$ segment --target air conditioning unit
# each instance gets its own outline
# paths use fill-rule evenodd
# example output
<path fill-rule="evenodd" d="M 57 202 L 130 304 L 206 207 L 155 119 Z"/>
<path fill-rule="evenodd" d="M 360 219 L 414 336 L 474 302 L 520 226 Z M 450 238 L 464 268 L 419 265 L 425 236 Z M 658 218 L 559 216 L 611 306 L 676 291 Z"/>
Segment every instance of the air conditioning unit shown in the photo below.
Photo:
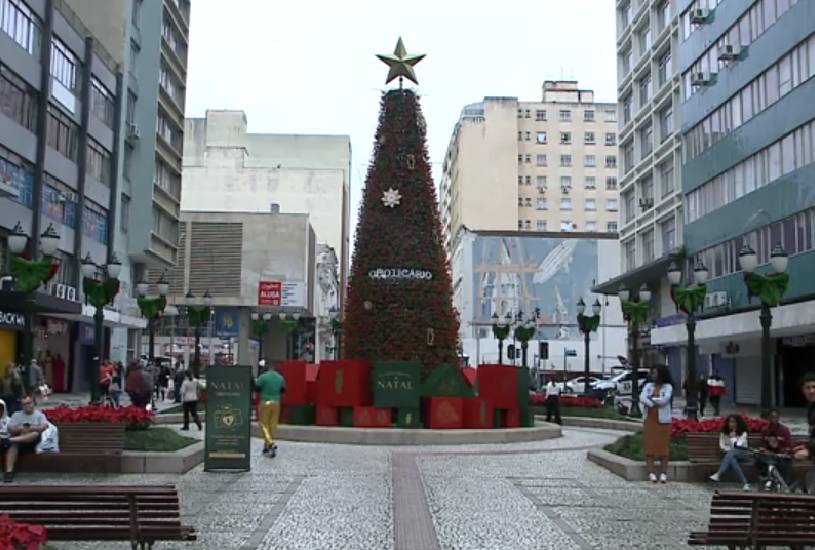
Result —
<path fill-rule="evenodd" d="M 740 56 L 742 52 L 742 48 L 737 45 L 728 45 L 723 46 L 719 51 L 718 60 L 723 61 L 733 61 L 737 60 Z"/>
<path fill-rule="evenodd" d="M 59 283 L 50 283 L 48 286 L 47 293 L 52 296 L 57 296 L 58 288 L 56 287 L 60 286 Z"/>
<path fill-rule="evenodd" d="M 728 306 L 728 296 L 727 291 L 718 291 L 714 293 L 716 305 L 717 307 Z"/>
<path fill-rule="evenodd" d="M 691 78 L 691 85 L 696 86 L 707 86 L 712 84 L 714 79 L 714 74 L 709 72 L 693 72 Z"/>
<path fill-rule="evenodd" d="M 127 135 L 127 141 L 136 141 L 140 139 L 141 135 L 140 129 L 138 125 L 134 123 L 131 123 L 128 128 Z"/>
<path fill-rule="evenodd" d="M 57 284 L 56 287 L 56 292 L 55 296 L 60 299 L 66 299 L 67 291 L 67 285 L 63 284 Z"/>
<path fill-rule="evenodd" d="M 690 23 L 700 25 L 707 23 L 710 16 L 710 10 L 705 8 L 700 8 L 696 9 L 693 9 L 690 14 Z"/>
<path fill-rule="evenodd" d="M 641 209 L 646 210 L 654 206 L 654 199 L 652 198 L 640 198 L 639 201 L 639 205 Z"/>
<path fill-rule="evenodd" d="M 716 298 L 714 294 L 710 293 L 711 294 L 706 294 L 704 301 L 704 308 L 706 309 L 710 309 L 716 307 Z"/>
<path fill-rule="evenodd" d="M 67 287 L 66 296 L 66 300 L 74 302 L 78 301 L 77 300 L 77 291 L 76 287 L 70 286 Z"/>

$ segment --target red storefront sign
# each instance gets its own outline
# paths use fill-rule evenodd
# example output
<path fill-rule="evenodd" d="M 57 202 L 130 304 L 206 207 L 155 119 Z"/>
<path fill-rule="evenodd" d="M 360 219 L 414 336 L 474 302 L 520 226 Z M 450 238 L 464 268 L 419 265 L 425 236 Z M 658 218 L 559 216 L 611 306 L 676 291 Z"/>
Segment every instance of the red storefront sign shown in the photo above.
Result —
<path fill-rule="evenodd" d="M 282 283 L 278 281 L 259 281 L 258 298 L 258 305 L 265 306 L 281 306 L 281 297 Z"/>

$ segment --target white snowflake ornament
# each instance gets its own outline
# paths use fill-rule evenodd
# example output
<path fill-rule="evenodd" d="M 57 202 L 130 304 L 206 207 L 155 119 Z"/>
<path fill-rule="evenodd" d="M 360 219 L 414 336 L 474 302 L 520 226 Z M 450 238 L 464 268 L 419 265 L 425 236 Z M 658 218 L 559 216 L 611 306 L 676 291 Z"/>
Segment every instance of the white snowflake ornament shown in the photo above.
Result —
<path fill-rule="evenodd" d="M 398 189 L 389 188 L 389 189 L 383 192 L 383 196 L 381 198 L 383 205 L 387 207 L 392 208 L 400 204 L 400 201 L 402 197 L 398 190 Z"/>

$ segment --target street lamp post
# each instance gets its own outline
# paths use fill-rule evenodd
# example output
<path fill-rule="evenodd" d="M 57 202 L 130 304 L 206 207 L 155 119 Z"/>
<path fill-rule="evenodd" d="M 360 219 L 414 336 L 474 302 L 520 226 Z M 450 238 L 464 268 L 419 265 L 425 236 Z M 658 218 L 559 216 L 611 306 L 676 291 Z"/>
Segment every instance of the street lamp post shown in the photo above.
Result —
<path fill-rule="evenodd" d="M 92 403 L 98 402 L 101 395 L 99 381 L 99 374 L 104 355 L 104 307 L 113 302 L 119 290 L 120 285 L 118 277 L 121 270 L 121 265 L 114 253 L 106 266 L 99 266 L 92 260 L 89 251 L 81 262 L 81 268 L 83 276 L 83 289 L 85 301 L 95 308 L 93 319 L 94 323 L 95 355 L 88 379 Z"/>
<path fill-rule="evenodd" d="M 629 415 L 634 418 L 641 416 L 639 405 L 639 327 L 647 322 L 651 297 L 651 291 L 645 283 L 639 290 L 636 300 L 631 295 L 630 290 L 625 287 L 621 287 L 618 292 L 624 317 L 629 324 L 631 344 L 631 367 L 632 397 Z"/>
<path fill-rule="evenodd" d="M 599 328 L 601 305 L 597 298 L 592 306 L 593 315 L 590 316 L 584 315 L 587 306 L 581 297 L 577 304 L 577 316 L 579 329 L 584 335 L 584 354 L 585 358 L 584 371 L 584 395 L 589 395 L 590 360 L 590 334 Z"/>
<path fill-rule="evenodd" d="M 522 367 L 527 367 L 528 342 L 536 334 L 536 324 L 535 319 L 531 318 L 524 321 L 522 312 L 519 312 L 517 322 L 518 322 L 513 331 L 513 337 L 521 343 L 522 357 Z"/>
<path fill-rule="evenodd" d="M 503 364 L 503 341 L 508 337 L 512 318 L 508 312 L 504 320 L 501 320 L 497 313 L 493 313 L 491 320 L 492 324 L 492 329 L 494 337 L 498 340 L 499 354 L 499 364 Z"/>
<path fill-rule="evenodd" d="M 788 264 L 788 254 L 778 242 L 771 252 L 771 264 L 773 272 L 767 275 L 763 275 L 755 272 L 758 262 L 756 252 L 746 243 L 739 254 L 739 262 L 744 274 L 744 280 L 748 290 L 748 299 L 757 296 L 761 302 L 760 319 L 762 330 L 762 337 L 761 344 L 762 348 L 761 391 L 761 414 L 766 418 L 772 405 L 772 383 L 771 333 L 772 317 L 771 308 L 778 305 L 787 289 L 789 282 L 789 276 L 786 272 Z"/>
<path fill-rule="evenodd" d="M 202 300 L 204 305 L 197 307 L 188 304 L 196 299 L 194 295 L 190 289 L 185 296 L 187 304 L 186 309 L 188 320 L 194 327 L 194 342 L 195 347 L 192 368 L 195 378 L 199 378 L 201 365 L 200 356 L 200 347 L 201 327 L 205 322 L 209 322 L 211 305 L 212 301 L 208 290 L 205 291 Z M 210 348 L 209 352 L 211 355 L 212 351 Z"/>
<path fill-rule="evenodd" d="M 30 391 L 30 364 L 33 357 L 33 316 L 35 309 L 35 290 L 50 280 L 59 271 L 59 263 L 53 260 L 53 256 L 58 248 L 60 237 L 51 223 L 39 237 L 40 249 L 44 257 L 41 261 L 30 257 L 25 254 L 29 238 L 23 229 L 21 223 L 17 223 L 7 238 L 8 248 L 11 253 L 10 272 L 14 282 L 14 289 L 24 292 L 24 324 L 22 358 L 24 378 L 24 384 L 26 391 Z"/>
<path fill-rule="evenodd" d="M 334 347 L 335 359 L 339 359 L 341 356 L 341 341 L 343 329 L 342 322 L 340 318 L 340 313 L 338 309 L 333 306 L 329 311 L 332 329 L 335 337 L 335 343 Z"/>
<path fill-rule="evenodd" d="M 270 321 L 272 317 L 272 314 L 267 312 L 265 313 L 252 312 L 250 315 L 251 319 L 252 331 L 258 340 L 259 346 L 259 360 L 264 359 L 264 352 L 263 348 L 264 344 L 264 337 L 270 326 Z"/>
<path fill-rule="evenodd" d="M 708 279 L 709 273 L 703 262 L 699 258 L 693 271 L 694 284 L 683 287 L 679 286 L 682 280 L 682 270 L 673 262 L 666 273 L 671 286 L 671 295 L 677 309 L 683 311 L 686 315 L 686 325 L 688 337 L 687 352 L 687 360 L 688 376 L 686 386 L 687 390 L 686 405 L 686 417 L 697 421 L 697 375 L 696 364 L 697 352 L 695 340 L 696 318 L 696 313 L 703 305 L 707 290 L 706 283 Z"/>
<path fill-rule="evenodd" d="M 157 284 L 159 296 L 151 298 L 147 297 L 149 287 L 149 283 L 143 280 L 137 283 L 137 292 L 139 296 L 137 301 L 141 314 L 148 320 L 149 342 L 149 346 L 148 357 L 150 362 L 154 363 L 154 350 L 155 328 L 156 321 L 160 318 L 167 304 L 166 300 L 166 296 L 169 290 L 169 283 L 165 282 L 163 273 Z"/>
<path fill-rule="evenodd" d="M 279 313 L 280 324 L 286 336 L 286 358 L 287 360 L 291 359 L 292 351 L 291 352 L 292 344 L 292 340 L 291 333 L 298 327 L 301 314 L 299 313 L 288 314 L 284 312 Z"/>

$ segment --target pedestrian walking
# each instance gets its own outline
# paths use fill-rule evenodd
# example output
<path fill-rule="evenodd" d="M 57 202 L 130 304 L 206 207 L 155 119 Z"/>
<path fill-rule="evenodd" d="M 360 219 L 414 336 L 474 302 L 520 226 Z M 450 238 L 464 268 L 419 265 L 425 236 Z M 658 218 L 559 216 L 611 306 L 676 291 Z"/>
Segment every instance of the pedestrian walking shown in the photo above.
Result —
<path fill-rule="evenodd" d="M 738 415 L 729 415 L 726 420 L 721 430 L 719 444 L 721 450 L 724 454 L 721 464 L 717 472 L 709 477 L 710 481 L 719 482 L 722 475 L 729 470 L 733 470 L 745 491 L 751 490 L 740 464 L 748 461 L 751 457 L 748 448 L 748 437 L 747 426 L 743 418 Z"/>
<path fill-rule="evenodd" d="M 180 359 L 177 364 L 173 379 L 174 383 L 174 403 L 181 403 L 181 385 L 183 384 L 185 376 L 184 362 Z"/>
<path fill-rule="evenodd" d="M 714 411 L 714 416 L 718 417 L 720 414 L 720 405 L 721 397 L 726 394 L 726 385 L 724 379 L 719 375 L 717 371 L 716 371 L 707 379 L 707 387 L 710 403 Z"/>
<path fill-rule="evenodd" d="M 550 376 L 545 388 L 546 415 L 546 422 L 550 422 L 553 416 L 557 424 L 561 425 L 562 421 L 560 411 L 560 399 L 561 389 L 560 385 L 555 382 L 554 376 Z"/>
<path fill-rule="evenodd" d="M 22 380 L 14 363 L 9 363 L 6 369 L 5 374 L 0 385 L 0 397 L 5 401 L 7 413 L 11 415 L 21 408 L 21 400 L 24 394 L 24 389 Z"/>
<path fill-rule="evenodd" d="M 153 385 L 152 376 L 137 362 L 132 362 L 129 367 L 125 383 L 125 390 L 128 394 L 132 404 L 138 407 L 144 408 L 150 403 Z"/>
<path fill-rule="evenodd" d="M 189 421 L 191 416 L 200 431 L 202 428 L 202 424 L 197 412 L 198 406 L 198 398 L 199 390 L 203 389 L 203 385 L 198 379 L 194 378 L 193 374 L 191 370 L 186 370 L 185 379 L 181 385 L 180 391 L 182 398 L 183 406 L 183 425 L 182 430 L 189 430 Z"/>
<path fill-rule="evenodd" d="M 671 409 L 673 390 L 670 373 L 666 365 L 658 365 L 651 368 L 650 373 L 650 380 L 643 389 L 639 397 L 644 420 L 643 431 L 644 448 L 647 468 L 649 472 L 649 480 L 655 483 L 659 480 L 662 484 L 667 482 L 667 472 L 670 449 L 671 425 L 672 420 Z M 660 473 L 658 478 L 655 472 L 655 459 L 660 461 Z"/>
<path fill-rule="evenodd" d="M 270 365 L 264 373 L 257 378 L 256 382 L 260 395 L 260 402 L 259 421 L 261 429 L 261 434 L 264 441 L 263 456 L 276 457 L 277 447 L 274 440 L 279 418 L 281 397 L 286 388 L 284 378 Z M 265 368 L 265 361 L 260 361 L 259 368 Z"/>

